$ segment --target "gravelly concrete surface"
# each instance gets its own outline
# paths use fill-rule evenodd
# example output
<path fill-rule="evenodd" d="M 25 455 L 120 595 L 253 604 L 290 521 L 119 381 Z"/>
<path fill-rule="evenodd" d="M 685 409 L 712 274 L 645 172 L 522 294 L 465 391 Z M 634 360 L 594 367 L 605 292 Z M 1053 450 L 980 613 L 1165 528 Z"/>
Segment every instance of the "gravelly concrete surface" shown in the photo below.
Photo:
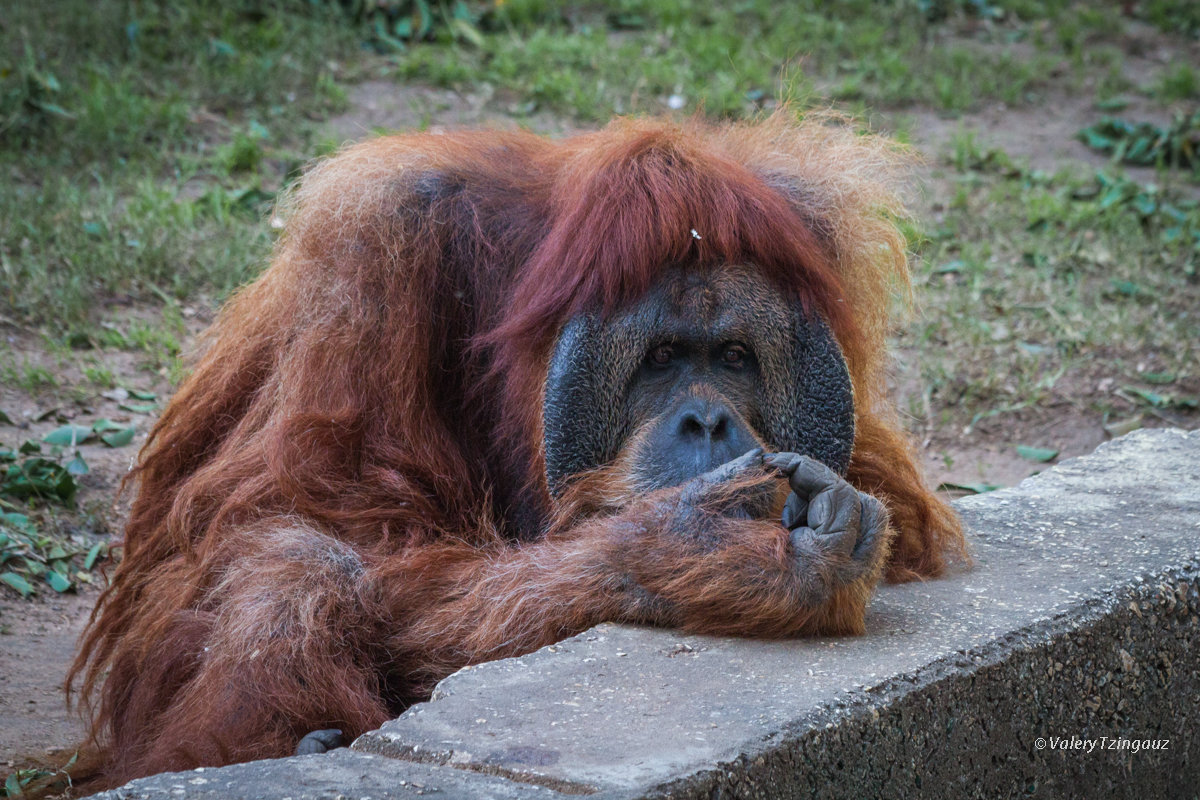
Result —
<path fill-rule="evenodd" d="M 325 754 L 252 762 L 216 769 L 204 769 L 156 775 L 92 797 L 105 800 L 256 800 L 263 798 L 298 800 L 368 800 L 407 800 L 427 796 L 448 800 L 513 800 L 517 798 L 543 799 L 562 798 L 562 794 L 548 789 L 462 770 L 399 761 L 380 756 L 341 749 Z"/>

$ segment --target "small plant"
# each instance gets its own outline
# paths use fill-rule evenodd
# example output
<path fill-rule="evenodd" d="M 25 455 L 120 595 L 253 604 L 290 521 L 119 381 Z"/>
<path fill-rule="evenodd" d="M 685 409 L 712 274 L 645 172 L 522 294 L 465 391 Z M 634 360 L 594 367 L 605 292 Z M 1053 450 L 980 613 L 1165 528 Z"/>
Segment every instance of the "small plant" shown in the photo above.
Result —
<path fill-rule="evenodd" d="M 1200 252 L 1200 207 L 1194 199 L 1176 197 L 1161 190 L 1155 183 L 1143 184 L 1123 176 L 1114 176 L 1099 170 L 1093 184 L 1076 189 L 1072 194 L 1075 199 L 1094 199 L 1099 212 L 1104 213 L 1116 209 L 1132 210 L 1145 227 L 1157 231 L 1165 244 L 1178 244 Z"/>
<path fill-rule="evenodd" d="M 340 5 L 349 12 L 354 19 L 367 22 L 372 32 L 371 44 L 381 52 L 403 51 L 413 42 L 443 37 L 464 41 L 476 46 L 482 45 L 483 37 L 478 27 L 482 14 L 474 11 L 470 5 L 462 0 L 348 0 L 340 0 Z"/>
<path fill-rule="evenodd" d="M 40 67 L 30 45 L 27 41 L 24 48 L 24 56 L 15 67 L 0 71 L 0 142 L 9 137 L 18 142 L 23 142 L 33 137 L 49 123 L 56 119 L 72 119 L 74 115 L 61 106 L 63 90 L 58 78 L 52 73 Z"/>
<path fill-rule="evenodd" d="M 258 171 L 265 154 L 262 143 L 266 137 L 255 132 L 244 132 L 238 131 L 232 141 L 221 149 L 218 159 L 226 172 L 232 174 Z"/>
<path fill-rule="evenodd" d="M 1111 154 L 1113 161 L 1145 166 L 1188 168 L 1200 169 L 1200 110 L 1188 116 L 1178 116 L 1170 126 L 1163 128 L 1148 122 L 1131 122 L 1117 118 L 1106 118 L 1078 132 L 1079 139 L 1092 149 Z"/>
<path fill-rule="evenodd" d="M 15 501 L 47 506 L 73 507 L 79 487 L 77 478 L 90 471 L 78 448 L 83 443 L 95 441 L 110 447 L 122 447 L 131 443 L 137 431 L 131 426 L 123 426 L 101 418 L 89 426 L 68 424 L 48 433 L 41 442 L 25 441 L 16 450 L 0 448 L 0 583 L 26 597 L 35 593 L 37 584 L 44 582 L 57 592 L 71 591 L 78 581 L 88 581 L 88 573 L 107 552 L 105 543 L 96 543 L 86 550 L 69 545 L 39 528 Z M 138 393 L 140 397 L 154 397 L 145 393 Z"/>
<path fill-rule="evenodd" d="M 58 381 L 52 372 L 46 368 L 25 359 L 19 364 L 13 362 L 0 367 L 0 377 L 6 383 L 20 388 L 28 392 L 34 393 L 44 389 L 54 388 L 58 385 Z"/>
<path fill-rule="evenodd" d="M 90 383 L 103 388 L 111 388 L 116 385 L 116 381 L 114 373 L 107 366 L 100 364 L 84 365 L 83 370 L 84 376 Z"/>
<path fill-rule="evenodd" d="M 42 446 L 39 442 L 25 441 L 17 450 L 5 449 L 0 450 L 0 464 L 5 468 L 0 480 L 0 498 L 6 497 L 21 500 L 38 499 L 68 505 L 72 505 L 78 487 L 75 481 L 75 474 L 86 474 L 87 468 L 81 458 L 77 464 L 74 459 L 66 465 L 61 464 L 61 448 L 47 457 L 42 454 Z M 80 458 L 76 452 L 75 459 Z"/>
<path fill-rule="evenodd" d="M 0 789 L 0 798 L 14 798 L 23 797 L 26 789 L 56 775 L 61 777 L 53 783 L 53 790 L 61 791 L 69 786 L 68 772 L 79 756 L 76 752 L 60 770 L 49 770 L 38 767 L 19 769 L 8 775 Z"/>
<path fill-rule="evenodd" d="M 0 464 L 5 468 L 0 483 L 0 583 L 26 597 L 35 592 L 34 583 L 43 580 L 58 592 L 68 591 L 74 586 L 71 574 L 72 560 L 76 553 L 68 551 L 51 537 L 41 533 L 28 516 L 18 512 L 17 506 L 3 498 L 23 500 L 37 499 L 43 502 L 67 506 L 73 505 L 78 486 L 74 477 L 87 469 L 78 455 L 66 466 L 61 464 L 61 449 L 49 458 L 42 455 L 40 443 L 24 442 L 18 450 L 0 450 Z"/>
<path fill-rule="evenodd" d="M 1160 78 L 1158 86 L 1158 93 L 1166 102 L 1190 100 L 1200 95 L 1200 74 L 1187 63 L 1182 63 L 1164 72 Z"/>

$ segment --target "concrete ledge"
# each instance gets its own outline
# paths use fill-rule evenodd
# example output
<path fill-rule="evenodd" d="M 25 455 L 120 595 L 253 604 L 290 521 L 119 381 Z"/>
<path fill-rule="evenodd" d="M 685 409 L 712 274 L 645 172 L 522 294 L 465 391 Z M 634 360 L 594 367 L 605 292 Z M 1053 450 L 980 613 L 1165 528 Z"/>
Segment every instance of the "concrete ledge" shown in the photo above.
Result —
<path fill-rule="evenodd" d="M 435 796 L 441 800 L 512 800 L 518 798 L 552 800 L 563 796 L 551 790 L 462 770 L 398 761 L 380 756 L 342 749 L 325 754 L 250 762 L 221 768 L 162 774 L 134 781 L 121 788 L 91 796 L 99 800 L 257 800 L 264 798 L 295 800 L 410 800 L 417 797 Z"/>
<path fill-rule="evenodd" d="M 354 742 L 354 753 L 387 756 L 370 763 L 371 787 L 394 786 L 400 775 L 451 775 L 498 782 L 523 796 L 598 793 L 606 797 L 861 796 L 891 797 L 1034 796 L 1194 796 L 1200 778 L 1200 478 L 1200 432 L 1139 431 L 1009 489 L 957 502 L 971 532 L 975 567 L 929 583 L 883 587 L 872 604 L 864 637 L 768 642 L 684 636 L 668 631 L 606 625 L 524 657 L 467 668 L 442 682 L 434 698 Z M 290 759 L 205 772 L 251 782 L 254 772 L 302 760 Z M 273 793 L 244 794 L 259 797 L 308 797 L 283 780 Z M 145 791 L 174 776 L 155 776 L 118 791 Z M 198 797 L 187 784 L 171 797 Z M 364 796 L 356 786 L 338 784 L 349 795 Z"/>

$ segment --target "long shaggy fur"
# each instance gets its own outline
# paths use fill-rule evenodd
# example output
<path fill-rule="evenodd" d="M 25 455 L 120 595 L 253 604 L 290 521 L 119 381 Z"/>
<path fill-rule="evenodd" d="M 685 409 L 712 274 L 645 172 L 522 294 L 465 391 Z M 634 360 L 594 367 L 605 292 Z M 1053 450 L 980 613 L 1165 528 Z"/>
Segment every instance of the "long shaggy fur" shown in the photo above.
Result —
<path fill-rule="evenodd" d="M 528 133 L 495 131 L 386 137 L 354 146 L 312 168 L 284 206 L 287 228 L 269 269 L 224 308 L 201 359 L 159 420 L 133 474 L 139 489 L 124 539 L 124 556 L 95 612 L 74 668 L 106 768 L 99 785 L 112 785 L 149 772 L 286 754 L 310 729 L 340 727 L 351 735 L 377 725 L 463 664 L 525 652 L 605 619 L 661 619 L 660 601 L 691 609 L 679 623 L 700 631 L 770 635 L 859 629 L 869 587 L 797 615 L 794 591 L 784 586 L 788 535 L 778 524 L 740 522 L 724 551 L 683 551 L 655 531 L 654 503 L 634 497 L 613 517 L 580 515 L 623 495 L 617 477 L 602 482 L 600 495 L 553 504 L 545 484 L 540 412 L 547 361 L 557 332 L 572 313 L 591 306 L 611 310 L 646 291 L 669 264 L 755 264 L 781 291 L 827 318 L 846 356 L 854 387 L 858 434 L 849 479 L 887 503 L 895 534 L 888 574 L 899 579 L 936 575 L 963 539 L 952 511 L 922 486 L 914 457 L 884 398 L 884 339 L 892 293 L 907 291 L 905 245 L 892 220 L 904 212 L 891 183 L 905 157 L 894 145 L 819 119 L 798 123 L 783 113 L 753 125 L 618 120 L 599 132 L 552 143 Z M 618 602 L 628 579 L 652 590 L 642 607 Z M 632 562 L 640 574 L 625 577 L 615 566 Z"/>

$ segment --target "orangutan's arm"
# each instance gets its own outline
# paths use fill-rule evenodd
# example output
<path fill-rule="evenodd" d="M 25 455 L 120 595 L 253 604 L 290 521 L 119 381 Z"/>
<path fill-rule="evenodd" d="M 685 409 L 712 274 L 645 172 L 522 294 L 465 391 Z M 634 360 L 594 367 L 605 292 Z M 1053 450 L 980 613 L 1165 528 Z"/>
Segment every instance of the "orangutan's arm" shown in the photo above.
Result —
<path fill-rule="evenodd" d="M 660 623 L 702 633 L 781 636 L 804 632 L 861 632 L 863 610 L 886 557 L 887 523 L 879 501 L 861 494 L 817 462 L 784 453 L 767 461 L 789 478 L 792 491 L 784 517 L 791 530 L 776 522 L 746 519 L 738 511 L 747 499 L 778 481 L 744 458 L 682 486 L 655 493 L 614 515 L 589 519 L 569 530 L 530 544 L 480 549 L 462 544 L 426 545 L 398 555 L 368 572 L 368 579 L 389 608 L 395 627 L 389 642 L 393 656 L 415 680 L 413 694 L 428 690 L 436 680 L 465 665 L 525 653 L 608 620 Z"/>

